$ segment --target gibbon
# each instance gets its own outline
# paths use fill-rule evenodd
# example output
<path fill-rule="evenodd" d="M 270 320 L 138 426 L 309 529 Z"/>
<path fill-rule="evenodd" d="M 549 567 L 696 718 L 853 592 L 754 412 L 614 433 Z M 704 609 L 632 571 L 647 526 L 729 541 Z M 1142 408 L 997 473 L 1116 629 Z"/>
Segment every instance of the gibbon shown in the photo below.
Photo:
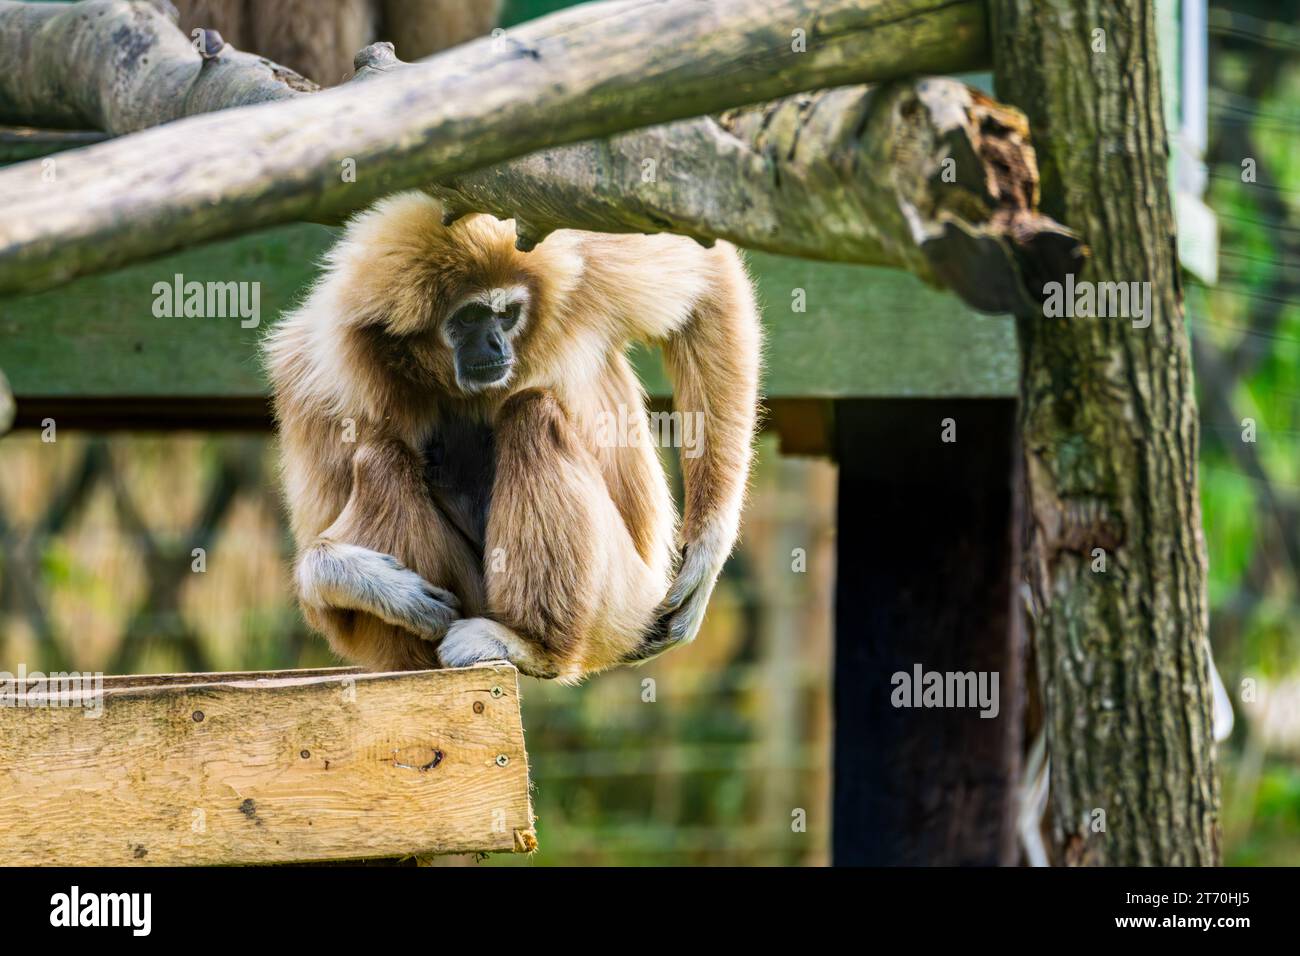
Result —
<path fill-rule="evenodd" d="M 380 671 L 469 664 L 506 658 L 527 674 L 570 681 L 614 665 L 646 659 L 696 636 L 718 574 L 735 541 L 750 465 L 756 421 L 761 332 L 751 284 L 737 251 L 723 242 L 708 250 L 684 237 L 555 232 L 529 253 L 516 250 L 513 222 L 472 214 L 446 226 L 440 201 L 420 192 L 392 196 L 351 220 L 312 291 L 267 337 L 265 352 L 282 444 L 283 480 L 298 552 L 294 575 L 304 615 L 342 657 Z M 625 353 L 633 341 L 661 344 L 679 411 L 700 414 L 703 446 L 682 457 L 685 494 L 680 561 L 674 577 L 676 514 L 664 469 L 648 430 L 646 397 Z M 624 422 L 632 434 L 610 436 L 609 421 Z"/>
<path fill-rule="evenodd" d="M 354 54 L 377 39 L 394 42 L 398 57 L 411 61 L 489 33 L 499 18 L 503 0 L 173 0 L 180 15 L 180 27 L 188 36 L 194 28 L 213 28 L 238 49 L 261 55 L 325 86 L 336 85 L 352 75 Z"/>

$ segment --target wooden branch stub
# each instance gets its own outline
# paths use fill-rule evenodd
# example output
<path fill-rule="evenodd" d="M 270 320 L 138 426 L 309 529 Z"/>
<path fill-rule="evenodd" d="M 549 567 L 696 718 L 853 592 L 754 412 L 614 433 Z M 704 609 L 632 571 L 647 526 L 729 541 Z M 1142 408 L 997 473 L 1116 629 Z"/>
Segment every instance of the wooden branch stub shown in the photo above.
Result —
<path fill-rule="evenodd" d="M 350 82 L 364 81 L 384 74 L 405 64 L 396 57 L 394 44 L 387 41 L 380 41 L 364 48 L 356 54 L 353 61 L 354 73 Z"/>
<path fill-rule="evenodd" d="M 515 669 L 506 663 L 454 670 L 369 675 L 353 669 L 105 678 L 99 696 L 23 697 L 25 706 L 0 706 L 0 856 L 8 865 L 251 864 L 380 858 L 443 853 L 518 852 L 536 848 Z M 94 698 L 103 706 L 95 717 Z"/>

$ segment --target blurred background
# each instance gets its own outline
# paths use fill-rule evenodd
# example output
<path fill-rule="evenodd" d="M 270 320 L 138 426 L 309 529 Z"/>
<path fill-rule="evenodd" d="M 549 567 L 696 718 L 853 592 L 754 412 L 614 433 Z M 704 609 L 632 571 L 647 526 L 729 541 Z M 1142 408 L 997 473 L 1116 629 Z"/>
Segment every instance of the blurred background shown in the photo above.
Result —
<path fill-rule="evenodd" d="M 1219 222 L 1218 279 L 1211 287 L 1193 280 L 1185 286 L 1202 424 L 1201 486 L 1210 569 L 1211 637 L 1219 667 L 1238 714 L 1233 737 L 1221 750 L 1226 864 L 1300 864 L 1300 161 L 1300 4 L 1292 0 L 1210 0 L 1209 8 L 1207 202 Z M 1243 441 L 1245 419 L 1256 422 L 1257 441 Z"/>
<path fill-rule="evenodd" d="M 828 862 L 830 717 L 835 467 L 824 459 L 778 455 L 774 438 L 763 439 L 740 548 L 726 569 L 701 636 L 691 648 L 569 688 L 526 679 L 523 698 L 542 852 L 530 859 L 496 857 L 484 865 L 625 864 L 817 865 Z M 1211 641 L 1238 718 L 1232 738 L 1221 747 L 1226 864 L 1300 864 L 1300 161 L 1300 0 L 1213 0 L 1208 7 L 1207 125 L 1204 199 L 1219 224 L 1213 283 L 1189 278 L 1186 289 L 1202 420 L 1202 489 L 1210 573 Z M 278 494 L 276 440 L 262 432 L 60 434 L 56 444 L 23 430 L 0 441 L 0 665 L 113 673 L 273 669 L 334 664 L 323 641 L 307 633 L 289 590 L 291 547 Z M 566 5 L 563 1 L 510 0 L 503 15 L 506 24 Z M 204 548 L 205 572 L 192 572 L 195 548 Z M 1258 440 L 1242 441 L 1245 419 L 1253 420 Z M 802 808 L 807 826 L 791 825 Z"/>

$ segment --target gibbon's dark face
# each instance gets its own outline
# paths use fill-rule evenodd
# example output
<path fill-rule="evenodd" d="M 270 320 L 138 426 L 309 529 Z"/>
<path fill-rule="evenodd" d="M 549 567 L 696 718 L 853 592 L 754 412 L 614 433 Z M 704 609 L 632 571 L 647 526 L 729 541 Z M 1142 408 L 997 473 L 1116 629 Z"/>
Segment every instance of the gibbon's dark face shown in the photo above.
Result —
<path fill-rule="evenodd" d="M 450 315 L 443 326 L 443 337 L 453 354 L 457 386 L 464 392 L 472 393 L 506 385 L 515 369 L 516 357 L 514 344 L 526 320 L 528 297 L 526 289 L 521 287 L 491 289 L 474 295 L 463 301 Z"/>

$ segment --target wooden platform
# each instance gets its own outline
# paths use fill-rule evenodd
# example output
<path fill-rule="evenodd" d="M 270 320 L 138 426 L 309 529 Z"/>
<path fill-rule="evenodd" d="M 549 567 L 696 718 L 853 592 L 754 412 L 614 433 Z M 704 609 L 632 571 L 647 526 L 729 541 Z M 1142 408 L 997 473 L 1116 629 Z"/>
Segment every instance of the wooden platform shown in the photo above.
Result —
<path fill-rule="evenodd" d="M 24 693 L 0 706 L 0 862 L 6 865 L 255 864 L 407 857 L 446 853 L 527 852 L 536 848 L 516 670 L 505 662 L 464 669 L 376 674 L 346 668 L 260 673 L 182 674 L 102 678 L 102 691 L 39 689 L 32 681 L 0 683 L 0 696 Z"/>

